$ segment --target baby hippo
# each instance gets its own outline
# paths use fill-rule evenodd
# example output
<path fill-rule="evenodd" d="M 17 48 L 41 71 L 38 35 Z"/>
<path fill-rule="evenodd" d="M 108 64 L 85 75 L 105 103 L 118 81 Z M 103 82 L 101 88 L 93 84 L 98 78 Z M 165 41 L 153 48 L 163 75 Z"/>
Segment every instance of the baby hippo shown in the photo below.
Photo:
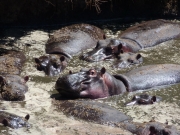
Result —
<path fill-rule="evenodd" d="M 3 99 L 9 101 L 21 101 L 25 99 L 25 95 L 24 94 L 28 91 L 28 87 L 25 83 L 29 80 L 29 77 L 27 76 L 23 78 L 19 77 L 21 76 L 15 75 L 3 75 L 5 76 L 0 76 L 0 92 Z"/>

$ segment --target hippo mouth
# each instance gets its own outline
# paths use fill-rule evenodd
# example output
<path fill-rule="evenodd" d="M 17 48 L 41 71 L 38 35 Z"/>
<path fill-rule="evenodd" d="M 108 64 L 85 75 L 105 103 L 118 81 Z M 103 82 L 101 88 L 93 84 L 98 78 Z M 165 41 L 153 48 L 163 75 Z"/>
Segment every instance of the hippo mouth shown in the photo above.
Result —
<path fill-rule="evenodd" d="M 79 98 L 81 94 L 82 93 L 87 90 L 89 86 L 91 83 L 91 78 L 80 77 L 72 79 L 71 77 L 68 77 L 64 78 L 58 79 L 58 81 L 57 81 L 55 86 L 56 90 L 60 93 L 61 96 L 71 98 Z M 75 81 L 72 81 L 73 80 Z"/>

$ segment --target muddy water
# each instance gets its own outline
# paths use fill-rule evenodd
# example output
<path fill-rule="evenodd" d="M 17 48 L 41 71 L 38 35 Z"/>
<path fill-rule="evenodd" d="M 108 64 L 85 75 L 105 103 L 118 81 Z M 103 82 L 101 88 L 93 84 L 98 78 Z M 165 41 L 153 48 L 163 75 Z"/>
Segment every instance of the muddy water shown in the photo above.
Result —
<path fill-rule="evenodd" d="M 1 107 L 10 112 L 23 116 L 30 113 L 30 118 L 29 123 L 33 126 L 29 129 L 24 128 L 16 130 L 0 126 L 0 134 L 9 135 L 20 135 L 24 134 L 31 135 L 29 134 L 44 135 L 57 135 L 64 134 L 62 135 L 78 134 L 76 135 L 83 134 L 82 135 L 86 134 L 90 135 L 99 134 L 103 135 L 110 134 L 116 135 L 117 134 L 124 134 L 126 135 L 131 134 L 119 128 L 114 128 L 86 122 L 76 119 L 72 117 L 67 117 L 60 112 L 56 112 L 54 106 L 51 105 L 52 100 L 49 96 L 58 92 L 53 88 L 58 77 L 51 77 L 45 76 L 43 72 L 37 71 L 34 65 L 34 58 L 45 54 L 45 50 L 44 45 L 48 38 L 48 34 L 50 31 L 50 35 L 54 30 L 61 28 L 59 27 L 48 30 L 40 29 L 31 29 L 13 28 L 4 30 L 1 37 L 1 41 L 0 45 L 7 44 L 14 41 L 15 49 L 19 48 L 25 52 L 27 59 L 27 61 L 20 76 L 24 76 L 28 75 L 31 79 L 27 83 L 29 90 L 26 94 L 26 99 L 22 102 L 14 102 L 0 101 Z M 134 93 L 128 93 L 111 97 L 104 99 L 98 99 L 97 102 L 103 102 L 110 105 L 131 116 L 134 121 L 142 122 L 149 121 L 153 119 L 163 123 L 167 121 L 170 124 L 174 124 L 180 131 L 180 116 L 179 118 L 180 110 L 180 84 L 164 87 L 155 88 L 150 91 L 141 91 Z M 157 47 L 152 48 L 140 51 L 141 54 L 144 58 L 144 63 L 139 66 L 152 64 L 167 63 L 171 63 L 180 64 L 180 40 L 173 40 L 161 44 Z M 112 62 L 108 61 L 95 63 L 89 63 L 79 60 L 77 56 L 72 59 L 66 69 L 60 76 L 69 72 L 69 70 L 74 72 L 79 71 L 82 67 L 103 66 L 112 74 L 121 73 L 128 71 L 134 68 L 138 68 L 138 66 L 135 66 L 122 70 L 112 68 Z M 156 103 L 152 105 L 144 106 L 133 106 L 125 107 L 124 103 L 130 100 L 134 94 L 147 93 L 153 95 L 162 96 L 162 102 Z M 108 37 L 114 37 L 128 26 L 136 24 L 134 22 L 127 24 L 110 23 L 99 25 L 106 33 Z"/>

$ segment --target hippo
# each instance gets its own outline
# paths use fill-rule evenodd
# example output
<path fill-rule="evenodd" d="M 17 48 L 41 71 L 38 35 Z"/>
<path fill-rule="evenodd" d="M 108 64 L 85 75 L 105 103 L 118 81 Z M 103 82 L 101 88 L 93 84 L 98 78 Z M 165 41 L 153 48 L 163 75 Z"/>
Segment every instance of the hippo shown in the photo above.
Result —
<path fill-rule="evenodd" d="M 24 54 L 25 53 L 23 53 L 19 51 L 13 50 L 9 50 L 1 48 L 0 49 L 0 64 L 1 62 L 0 69 L 0 74 L 12 74 L 19 75 L 21 73 L 22 67 L 25 62 L 26 58 Z"/>
<path fill-rule="evenodd" d="M 59 111 L 64 113 L 65 115 L 73 117 L 84 120 L 84 121 L 93 122 L 99 124 L 101 124 L 115 127 L 119 127 L 129 131 L 134 134 L 141 135 L 171 135 L 180 134 L 180 132 L 173 125 L 169 125 L 154 121 L 152 121 L 144 123 L 133 122 L 131 117 L 126 115 L 125 114 L 110 106 L 103 103 L 101 103 L 91 100 L 53 100 L 53 105 L 56 106 L 56 111 Z"/>
<path fill-rule="evenodd" d="M 70 58 L 78 53 L 79 53 L 87 49 L 94 48 L 96 45 L 98 40 L 105 39 L 105 35 L 103 31 L 99 28 L 95 26 L 88 24 L 75 24 L 73 25 L 72 25 L 64 27 L 57 31 L 52 34 L 54 35 L 50 37 L 47 42 L 45 46 L 46 48 L 46 53 L 51 54 L 61 54 L 65 56 Z"/>
<path fill-rule="evenodd" d="M 28 78 L 30 77 L 26 76 L 23 78 L 19 77 L 21 76 L 15 75 L 2 75 L 4 76 L 0 76 L 0 92 L 3 99 L 9 101 L 21 101 L 25 99 L 25 95 L 24 94 L 28 91 L 28 87 L 25 83 L 30 79 Z"/>
<path fill-rule="evenodd" d="M 30 123 L 29 125 L 28 121 L 30 117 L 30 115 L 28 114 L 23 118 L 17 115 L 10 113 L 0 110 L 0 123 L 1 123 L 5 126 L 7 126 L 11 128 L 15 129 L 19 128 L 24 127 L 30 128 Z"/>
<path fill-rule="evenodd" d="M 96 47 L 93 50 L 82 55 L 81 58 L 87 61 L 95 61 L 93 60 L 100 61 L 109 58 L 113 58 L 113 56 L 119 54 L 122 49 L 124 51 L 122 52 L 127 52 L 136 53 L 140 50 L 146 48 L 155 46 L 163 42 L 180 37 L 180 23 L 173 22 L 167 20 L 159 19 L 157 20 L 147 21 L 131 27 L 124 31 L 118 35 L 117 39 L 107 38 L 104 40 L 99 40 Z"/>
<path fill-rule="evenodd" d="M 132 98 L 131 102 L 125 104 L 128 106 L 131 105 L 144 105 L 153 104 L 155 102 L 159 102 L 161 99 L 161 97 L 153 96 L 151 96 L 147 94 L 144 94 L 140 95 L 136 95 Z"/>
<path fill-rule="evenodd" d="M 47 55 L 41 56 L 39 58 L 35 58 L 35 61 L 37 70 L 42 71 L 44 71 L 46 75 L 50 76 L 54 76 L 57 75 L 64 70 L 67 65 L 68 58 L 64 57 L 66 56 L 60 55 L 51 54 Z"/>
<path fill-rule="evenodd" d="M 96 45 L 98 40 L 100 40 L 105 39 L 105 35 L 103 31 L 99 28 L 95 26 L 88 24 L 76 24 L 64 27 L 59 30 L 55 31 L 52 36 L 50 36 L 46 44 L 45 45 L 45 52 L 50 55 L 42 56 L 38 57 L 40 58 L 35 58 L 35 61 L 37 69 L 41 71 L 43 70 L 44 71 L 46 75 L 53 76 L 59 75 L 59 73 L 63 71 L 67 65 L 68 60 L 79 53 L 87 49 L 94 48 Z M 55 57 L 53 54 L 60 55 Z"/>
<path fill-rule="evenodd" d="M 172 64 L 159 64 L 155 65 L 151 65 L 139 67 L 128 72 L 124 74 L 120 74 L 114 75 L 109 74 L 104 67 L 100 69 L 96 68 L 87 69 L 83 69 L 76 73 L 71 73 L 58 78 L 55 85 L 55 89 L 64 97 L 73 98 L 88 98 L 93 99 L 102 98 L 127 92 L 131 92 L 139 90 L 144 90 L 152 88 L 157 86 L 161 86 L 174 84 L 180 82 L 180 65 Z"/>

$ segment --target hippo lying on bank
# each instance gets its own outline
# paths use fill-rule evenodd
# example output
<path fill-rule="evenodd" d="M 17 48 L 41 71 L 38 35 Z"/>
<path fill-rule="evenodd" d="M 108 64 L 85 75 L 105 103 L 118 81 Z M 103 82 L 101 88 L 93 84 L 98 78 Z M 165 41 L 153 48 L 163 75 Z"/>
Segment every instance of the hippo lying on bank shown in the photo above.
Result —
<path fill-rule="evenodd" d="M 77 73 L 73 73 L 59 78 L 56 82 L 55 87 L 56 89 L 62 96 L 70 98 L 92 98 L 90 99 L 102 98 L 114 95 L 117 95 L 126 92 L 133 92 L 133 91 L 149 89 L 158 86 L 169 85 L 173 84 L 178 83 L 180 82 L 180 65 L 170 64 L 158 64 L 160 65 L 155 65 L 143 66 L 133 70 L 127 73 L 118 75 L 113 75 L 113 76 L 107 72 L 105 68 L 99 69 L 84 69 Z"/>
<path fill-rule="evenodd" d="M 29 79 L 29 77 L 27 76 L 23 78 L 19 77 L 21 76 L 15 75 L 2 75 L 4 76 L 0 76 L 0 93 L 3 99 L 9 101 L 21 101 L 25 99 L 25 95 L 24 95 L 28 90 L 28 88 L 26 84 L 25 84 Z"/>
<path fill-rule="evenodd" d="M 144 94 L 140 95 L 137 95 L 133 97 L 131 102 L 125 104 L 128 106 L 131 105 L 144 105 L 153 104 L 154 102 L 158 102 L 162 99 L 160 97 L 147 95 L 148 94 Z"/>
<path fill-rule="evenodd" d="M 111 39 L 99 40 L 97 46 L 91 51 L 80 57 L 83 59 L 89 61 L 98 61 L 113 57 L 115 54 L 115 56 L 119 54 L 121 49 L 124 52 L 131 52 L 135 53 L 142 49 L 154 46 L 166 41 L 180 37 L 180 23 L 176 23 L 171 21 L 159 19 L 160 20 L 154 20 L 145 22 L 131 27 L 119 34 L 117 39 Z"/>
<path fill-rule="evenodd" d="M 5 126 L 7 126 L 15 129 L 23 127 L 25 127 L 29 128 L 30 126 L 28 122 L 27 121 L 29 120 L 30 116 L 28 113 L 24 118 L 18 116 L 14 114 L 9 113 L 4 111 L 0 111 L 0 123 L 1 123 Z"/>
<path fill-rule="evenodd" d="M 103 31 L 99 28 L 95 26 L 87 24 L 73 24 L 75 25 L 66 26 L 55 32 L 53 34 L 48 40 L 45 46 L 46 48 L 46 53 L 51 54 L 60 54 L 64 56 L 59 63 L 59 58 L 56 59 L 58 59 L 56 63 L 55 60 L 55 59 L 50 56 L 43 56 L 39 58 L 35 58 L 35 61 L 38 66 L 40 65 L 44 67 L 42 68 L 39 69 L 42 70 L 47 74 L 45 75 L 52 75 L 50 76 L 56 75 L 64 69 L 67 63 L 65 64 L 59 64 L 63 61 L 68 61 L 69 58 L 72 58 L 72 56 L 76 55 L 87 49 L 94 48 L 96 45 L 98 40 L 100 40 L 105 39 L 105 35 Z M 51 74 L 50 72 L 55 72 Z M 49 61 L 53 61 L 54 62 L 49 62 Z"/>
<path fill-rule="evenodd" d="M 69 116 L 72 116 L 89 122 L 93 122 L 99 124 L 107 125 L 115 127 L 119 127 L 129 131 L 134 134 L 141 135 L 178 135 L 180 134 L 175 127 L 157 122 L 152 122 L 142 123 L 132 122 L 132 118 L 124 114 L 116 109 L 105 104 L 88 100 L 69 100 L 61 101 L 53 100 L 53 104 L 55 105 L 57 109 L 55 110 L 60 111 Z"/>
<path fill-rule="evenodd" d="M 0 49 L 0 74 L 16 74 L 16 75 L 20 74 L 20 73 L 22 69 L 22 67 L 25 62 L 26 58 L 24 54 L 22 52 L 13 50 L 8 50 L 1 48 Z"/>

